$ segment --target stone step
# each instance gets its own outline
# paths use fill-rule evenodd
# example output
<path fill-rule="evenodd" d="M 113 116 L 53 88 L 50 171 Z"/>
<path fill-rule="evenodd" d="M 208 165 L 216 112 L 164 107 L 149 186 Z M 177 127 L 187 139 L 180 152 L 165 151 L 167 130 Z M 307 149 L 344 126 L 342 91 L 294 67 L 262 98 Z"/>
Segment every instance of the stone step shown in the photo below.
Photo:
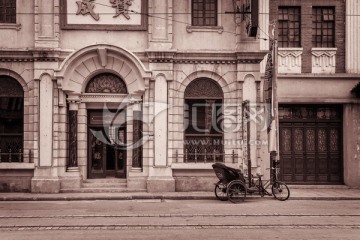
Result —
<path fill-rule="evenodd" d="M 135 192 L 146 192 L 146 189 L 136 189 L 118 188 L 82 188 L 78 189 L 61 189 L 60 192 L 63 193 L 118 193 Z"/>
<path fill-rule="evenodd" d="M 127 186 L 127 180 L 125 179 L 113 178 L 103 178 L 101 179 L 88 179 L 84 180 L 80 189 L 61 189 L 60 192 L 63 193 L 116 193 L 137 192 L 143 192 L 147 190 L 145 189 L 128 189 Z"/>
<path fill-rule="evenodd" d="M 127 181 L 126 179 L 112 178 L 104 178 L 102 179 L 88 179 L 84 180 L 82 184 L 82 188 L 125 188 L 126 190 L 127 186 Z"/>
<path fill-rule="evenodd" d="M 89 179 L 83 180 L 83 182 L 88 183 L 126 183 L 127 181 L 127 179 L 113 178 L 100 178 L 98 179 Z"/>
<path fill-rule="evenodd" d="M 96 182 L 83 182 L 82 184 L 82 188 L 127 188 L 127 183 L 125 182 L 114 183 L 112 182 L 108 183 L 102 182 L 94 183 Z"/>

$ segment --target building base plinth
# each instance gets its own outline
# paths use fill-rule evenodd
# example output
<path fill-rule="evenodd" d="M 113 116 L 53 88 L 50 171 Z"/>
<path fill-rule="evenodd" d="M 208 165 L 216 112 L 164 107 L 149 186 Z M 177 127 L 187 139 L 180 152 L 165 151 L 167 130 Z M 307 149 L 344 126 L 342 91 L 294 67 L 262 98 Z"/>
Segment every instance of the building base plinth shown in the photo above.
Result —
<path fill-rule="evenodd" d="M 31 192 L 36 193 L 59 193 L 60 191 L 60 180 L 57 178 L 33 178 L 31 181 Z"/>
<path fill-rule="evenodd" d="M 61 190 L 62 189 L 80 189 L 81 187 L 82 182 L 82 178 L 79 176 L 75 177 L 71 177 L 61 178 L 60 183 Z"/>
<path fill-rule="evenodd" d="M 128 179 L 127 180 L 127 188 L 130 189 L 138 189 L 143 190 L 147 188 L 147 184 L 146 177 L 132 177 Z"/>
<path fill-rule="evenodd" d="M 147 192 L 175 192 L 175 182 L 174 178 L 170 177 L 166 178 L 156 177 L 152 177 L 154 178 L 149 178 L 147 181 Z"/>
<path fill-rule="evenodd" d="M 181 192 L 200 191 L 213 191 L 214 189 L 214 184 L 219 180 L 215 177 L 190 177 L 186 176 L 188 177 L 175 177 L 176 183 L 176 192 Z"/>

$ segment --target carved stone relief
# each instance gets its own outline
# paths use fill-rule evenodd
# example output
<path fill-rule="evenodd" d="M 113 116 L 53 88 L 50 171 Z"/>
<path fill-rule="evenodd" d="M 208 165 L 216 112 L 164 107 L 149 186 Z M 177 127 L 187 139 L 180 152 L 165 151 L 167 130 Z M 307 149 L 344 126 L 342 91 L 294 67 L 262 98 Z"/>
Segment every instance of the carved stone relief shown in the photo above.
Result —
<path fill-rule="evenodd" d="M 291 48 L 287 49 L 279 49 L 278 52 L 278 72 L 281 73 L 301 73 L 301 62 L 302 48 Z"/>
<path fill-rule="evenodd" d="M 86 93 L 113 93 L 126 94 L 127 92 L 126 83 L 125 85 L 124 81 L 115 75 L 114 74 L 104 73 L 105 74 L 100 74 L 91 79 L 86 88 Z"/>
<path fill-rule="evenodd" d="M 336 48 L 326 49 L 315 49 L 313 48 L 311 52 L 312 52 L 312 73 L 335 73 L 336 61 Z"/>

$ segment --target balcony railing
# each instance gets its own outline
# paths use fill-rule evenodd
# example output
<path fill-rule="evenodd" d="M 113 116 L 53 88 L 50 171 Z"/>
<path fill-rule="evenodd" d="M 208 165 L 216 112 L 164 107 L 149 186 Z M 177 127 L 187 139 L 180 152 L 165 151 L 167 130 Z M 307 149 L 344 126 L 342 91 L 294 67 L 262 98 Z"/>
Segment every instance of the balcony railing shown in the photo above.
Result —
<path fill-rule="evenodd" d="M 232 163 L 236 163 L 238 158 L 238 154 L 235 153 L 235 149 L 234 151 L 233 149 L 231 154 L 226 154 L 223 152 L 215 152 L 217 151 L 210 152 L 206 152 L 206 149 L 202 152 L 197 152 L 197 151 L 190 153 L 189 153 L 186 149 L 184 154 L 179 154 L 177 149 L 173 157 L 176 163 L 207 163 L 224 162 L 225 159 L 229 159 L 230 158 Z"/>
<path fill-rule="evenodd" d="M 24 160 L 28 160 L 26 162 L 32 163 L 33 162 L 33 158 L 31 149 L 26 153 L 22 152 L 22 149 L 19 150 L 19 152 L 12 152 L 10 148 L 6 151 L 4 152 L 1 148 L 0 150 L 0 163 L 3 162 L 9 162 L 7 163 L 16 162 L 24 162 Z"/>
<path fill-rule="evenodd" d="M 32 162 L 32 154 L 31 150 L 26 150 L 24 153 L 23 144 L 23 134 L 15 133 L 3 133 L 1 134 L 0 135 L 0 162 Z"/>

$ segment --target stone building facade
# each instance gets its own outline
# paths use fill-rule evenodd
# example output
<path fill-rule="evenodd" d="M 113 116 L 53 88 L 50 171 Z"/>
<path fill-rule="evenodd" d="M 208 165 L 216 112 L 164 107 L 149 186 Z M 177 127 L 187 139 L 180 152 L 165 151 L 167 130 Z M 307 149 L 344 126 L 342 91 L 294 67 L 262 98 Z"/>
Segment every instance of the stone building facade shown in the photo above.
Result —
<path fill-rule="evenodd" d="M 116 191 L 187 191 L 212 189 L 216 178 L 211 167 L 212 163 L 219 161 L 231 166 L 263 173 L 269 178 L 270 165 L 264 121 L 243 122 L 244 102 L 249 102 L 253 111 L 261 113 L 264 65 L 263 60 L 268 50 L 268 20 L 279 16 L 279 8 L 285 16 L 284 7 L 300 7 L 301 13 L 313 15 L 313 1 L 270 1 L 162 0 L 130 0 L 124 1 L 102 0 L 89 1 L 55 0 L 5 0 L 0 8 L 0 67 L 0 141 L 1 145 L 0 172 L 1 191 L 62 192 L 107 190 Z M 312 22 L 308 19 L 301 20 L 301 41 L 295 46 L 282 46 L 279 50 L 279 70 L 280 134 L 282 177 L 285 181 L 302 184 L 343 184 L 359 187 L 358 142 L 358 101 L 351 91 L 358 82 L 357 55 L 353 55 L 358 49 L 355 43 L 358 35 L 350 26 L 358 23 L 358 17 L 347 17 L 359 8 L 355 0 L 341 1 L 323 1 L 336 30 L 334 45 L 312 48 Z M 312 151 L 305 151 L 297 146 L 307 147 L 305 138 L 325 143 Z M 341 21 L 346 21 L 348 29 L 340 25 Z M 292 141 L 298 133 L 303 138 Z"/>

